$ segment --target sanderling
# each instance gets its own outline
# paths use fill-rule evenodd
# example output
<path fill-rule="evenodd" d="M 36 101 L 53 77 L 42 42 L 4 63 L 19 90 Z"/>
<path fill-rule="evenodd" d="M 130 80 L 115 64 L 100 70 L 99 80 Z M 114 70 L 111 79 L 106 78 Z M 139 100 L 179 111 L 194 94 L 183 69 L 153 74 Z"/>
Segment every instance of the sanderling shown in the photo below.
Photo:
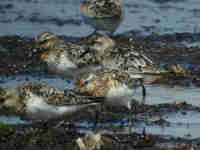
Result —
<path fill-rule="evenodd" d="M 58 38 L 55 34 L 47 32 L 44 32 L 36 36 L 35 40 L 39 47 L 45 50 L 42 54 L 41 57 L 41 61 L 46 63 L 48 66 L 48 70 L 51 72 L 62 75 L 70 77 L 74 77 L 81 73 L 89 71 L 93 71 L 99 68 L 100 67 L 98 59 L 96 57 L 95 53 L 89 49 L 87 45 L 77 44 L 72 43 L 70 42 L 66 43 L 65 44 L 63 40 L 59 39 Z"/>
<path fill-rule="evenodd" d="M 48 70 L 55 73 L 70 77 L 76 77 L 83 73 L 88 72 L 95 71 L 104 68 L 116 69 L 128 72 L 133 76 L 140 74 L 144 74 L 144 83 L 151 83 L 157 78 L 157 74 L 159 74 L 163 71 L 156 67 L 154 67 L 154 63 L 152 59 L 147 56 L 148 55 L 141 51 L 135 50 L 133 46 L 128 45 L 126 46 L 125 44 L 122 46 L 113 39 L 106 35 L 94 35 L 90 37 L 88 42 L 76 43 L 65 43 L 54 34 L 52 33 L 45 32 L 38 35 L 35 39 L 39 46 L 45 50 L 41 56 L 41 61 L 45 62 L 48 66 Z"/>
<path fill-rule="evenodd" d="M 130 116 L 128 117 L 132 117 L 133 109 L 137 100 L 135 99 L 134 94 L 135 90 L 139 87 L 142 87 L 143 95 L 142 104 L 144 103 L 146 92 L 145 88 L 142 81 L 143 79 L 142 77 L 134 78 L 129 75 L 128 73 L 116 70 L 111 70 L 107 69 L 106 71 L 104 68 L 104 71 L 99 70 L 99 71 L 87 73 L 82 76 L 78 79 L 77 80 L 75 84 L 80 93 L 82 93 L 86 95 L 97 97 L 104 97 L 105 99 L 104 103 L 102 104 L 108 105 L 112 107 L 118 106 L 126 107 L 130 112 Z"/>
<path fill-rule="evenodd" d="M 56 88 L 43 83 L 35 82 L 31 82 L 33 83 L 26 83 L 22 84 L 15 88 L 0 88 L 0 108 L 4 108 L 8 110 L 10 111 L 8 112 L 14 113 L 20 115 L 23 119 L 37 121 L 37 120 L 41 120 L 56 119 L 62 117 L 67 117 L 75 114 L 81 111 L 82 110 L 89 108 L 87 107 L 95 106 L 102 102 L 101 100 L 92 99 L 91 97 L 84 96 L 76 93 L 70 90 L 71 91 L 63 91 Z"/>
<path fill-rule="evenodd" d="M 131 67 L 137 69 L 136 71 L 140 69 L 143 71 L 143 69 L 149 66 L 151 66 L 153 65 L 153 61 L 147 56 L 142 52 L 137 51 L 128 45 L 126 47 L 116 43 L 114 40 L 107 36 L 93 36 L 93 46 L 91 46 L 97 53 L 98 55 L 102 56 L 102 63 L 109 68 L 113 68 L 116 69 L 120 68 L 120 69 L 124 70 L 124 68 L 130 69 Z"/>
<path fill-rule="evenodd" d="M 98 57 L 100 57 L 99 60 L 101 60 L 101 65 L 107 68 L 114 69 L 122 70 L 127 72 L 133 75 L 135 75 L 139 74 L 144 76 L 144 82 L 147 83 L 154 81 L 158 76 L 159 74 L 167 72 L 163 69 L 161 69 L 155 66 L 154 60 L 147 55 L 149 54 L 147 54 L 142 51 L 137 50 L 132 46 L 128 44 L 127 45 L 123 44 L 123 45 L 117 42 L 113 39 L 107 36 L 98 36 L 98 35 L 92 37 L 93 42 L 94 44 L 89 48 L 93 49 Z"/>
<path fill-rule="evenodd" d="M 99 70 L 95 72 L 91 72 L 83 74 L 83 75 L 76 80 L 75 85 L 76 86 L 78 91 L 81 93 L 91 96 L 98 97 L 105 97 L 107 100 L 104 102 L 106 103 L 119 106 L 119 105 L 127 107 L 129 109 L 131 109 L 131 105 L 132 101 L 134 98 L 134 90 L 135 90 L 139 87 L 143 87 L 142 76 L 135 77 L 131 77 L 128 73 L 121 71 L 115 70 L 105 69 L 103 70 Z"/>
<path fill-rule="evenodd" d="M 116 30 L 119 26 L 121 23 L 124 17 L 124 13 L 123 4 L 122 0 L 86 0 L 82 3 L 80 11 L 85 23 L 93 27 L 98 33 L 105 34 L 111 34 L 116 31 Z"/>

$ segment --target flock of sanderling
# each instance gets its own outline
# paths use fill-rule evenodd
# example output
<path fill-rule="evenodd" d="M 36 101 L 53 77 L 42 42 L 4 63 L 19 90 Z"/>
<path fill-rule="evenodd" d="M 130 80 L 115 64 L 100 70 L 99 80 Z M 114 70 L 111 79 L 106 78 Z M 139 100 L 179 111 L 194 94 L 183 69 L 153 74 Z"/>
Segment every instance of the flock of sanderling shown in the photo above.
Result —
<path fill-rule="evenodd" d="M 25 118 L 33 120 L 47 120 L 53 118 L 57 118 L 70 115 L 74 115 L 82 110 L 99 105 L 106 104 L 113 106 L 124 106 L 131 111 L 134 100 L 134 88 L 142 87 L 144 97 L 145 95 L 145 90 L 143 82 L 146 82 L 142 75 L 145 72 L 161 72 L 156 68 L 154 68 L 152 60 L 142 52 L 138 52 L 127 47 L 116 47 L 116 43 L 110 36 L 119 26 L 123 19 L 124 15 L 122 0 L 85 0 L 81 7 L 81 13 L 86 24 L 91 25 L 95 30 L 94 34 L 89 39 L 87 44 L 68 42 L 64 41 L 54 34 L 49 32 L 45 32 L 41 33 L 35 37 L 36 45 L 42 49 L 41 61 L 45 63 L 48 71 L 57 75 L 68 77 L 75 81 L 75 89 L 67 91 L 68 90 L 60 90 L 43 83 L 27 83 L 20 85 L 16 88 L 0 88 L 0 107 L 8 109 L 24 116 Z"/>

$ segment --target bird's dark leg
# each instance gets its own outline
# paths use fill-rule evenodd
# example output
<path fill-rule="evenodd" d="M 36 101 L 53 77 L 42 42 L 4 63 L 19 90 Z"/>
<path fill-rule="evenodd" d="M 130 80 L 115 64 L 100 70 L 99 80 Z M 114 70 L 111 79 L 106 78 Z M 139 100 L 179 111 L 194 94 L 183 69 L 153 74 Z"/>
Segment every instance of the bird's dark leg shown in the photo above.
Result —
<path fill-rule="evenodd" d="M 140 79 L 140 83 L 142 88 L 142 104 L 145 104 L 146 94 L 146 88 L 145 88 L 143 79 Z"/>
<path fill-rule="evenodd" d="M 98 35 L 97 29 L 95 29 L 93 33 L 90 35 Z"/>
<path fill-rule="evenodd" d="M 103 106 L 101 105 L 103 104 L 101 104 L 97 106 L 97 110 L 95 112 L 95 120 L 93 130 L 94 132 L 98 130 L 97 129 L 98 121 L 100 117 L 99 116 L 101 112 Z"/>
<path fill-rule="evenodd" d="M 137 106 L 138 105 L 134 104 L 134 100 L 132 100 L 130 112 L 129 110 L 129 123 L 128 121 L 129 125 L 129 131 L 130 135 L 132 131 L 132 126 L 133 126 L 135 119 L 136 121 Z M 142 88 L 142 106 L 145 102 L 146 96 L 146 89 L 144 85 L 143 79 L 140 79 L 140 85 Z M 134 115 L 134 119 L 133 117 Z"/>
<path fill-rule="evenodd" d="M 142 104 L 145 104 L 146 94 L 146 89 L 144 85 L 142 85 L 142 93 L 143 95 L 142 100 Z"/>
<path fill-rule="evenodd" d="M 141 80 L 142 92 L 142 104 L 141 102 L 142 106 L 144 106 L 146 98 L 146 88 L 145 88 L 143 80 Z M 145 121 L 147 121 L 147 118 L 145 116 Z"/>
<path fill-rule="evenodd" d="M 129 134 L 133 133 L 132 132 L 132 128 L 134 123 L 136 119 L 136 108 L 137 106 L 134 101 L 136 100 L 133 99 L 131 103 L 131 107 L 129 111 L 129 119 L 128 123 L 129 127 Z"/>

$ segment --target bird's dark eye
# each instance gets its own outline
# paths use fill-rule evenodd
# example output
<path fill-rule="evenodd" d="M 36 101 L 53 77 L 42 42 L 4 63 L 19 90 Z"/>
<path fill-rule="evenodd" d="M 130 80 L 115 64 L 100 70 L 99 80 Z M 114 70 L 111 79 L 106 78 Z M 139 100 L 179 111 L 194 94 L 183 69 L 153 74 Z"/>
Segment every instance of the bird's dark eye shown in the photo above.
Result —
<path fill-rule="evenodd" d="M 49 40 L 42 40 L 44 41 L 40 41 L 39 44 L 40 45 L 41 45 L 47 42 Z"/>
<path fill-rule="evenodd" d="M 3 103 L 5 100 L 6 95 L 6 91 L 2 88 L 0 88 L 0 103 Z"/>
<path fill-rule="evenodd" d="M 85 80 L 84 83 L 87 84 L 89 83 L 88 80 Z"/>
<path fill-rule="evenodd" d="M 5 98 L 0 97 L 0 103 L 4 103 L 5 99 Z"/>

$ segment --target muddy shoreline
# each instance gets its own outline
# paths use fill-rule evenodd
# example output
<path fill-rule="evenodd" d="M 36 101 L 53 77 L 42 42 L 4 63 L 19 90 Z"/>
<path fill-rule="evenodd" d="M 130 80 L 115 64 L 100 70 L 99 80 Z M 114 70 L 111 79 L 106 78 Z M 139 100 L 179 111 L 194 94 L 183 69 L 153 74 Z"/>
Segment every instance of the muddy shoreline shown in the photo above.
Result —
<path fill-rule="evenodd" d="M 86 133 L 80 133 L 78 127 L 74 127 L 73 123 L 81 120 L 85 120 L 93 122 L 95 119 L 95 112 L 88 111 L 90 112 L 84 112 L 82 115 L 67 121 L 59 120 L 53 120 L 46 122 L 42 122 L 25 125 L 14 125 L 0 124 L 0 144 L 2 150 L 11 149 L 47 149 L 51 150 L 66 149 L 78 149 L 74 141 L 79 137 L 83 137 Z M 143 51 L 149 54 L 152 58 L 156 59 L 160 67 L 166 67 L 162 64 L 160 64 L 161 60 L 165 62 L 177 64 L 187 63 L 191 65 L 184 68 L 188 73 L 188 75 L 194 76 L 196 77 L 194 83 L 198 84 L 200 71 L 200 67 L 193 67 L 199 65 L 200 52 L 199 54 L 200 47 L 197 46 L 193 47 L 187 47 L 182 44 L 176 44 L 179 42 L 186 40 L 193 40 L 195 35 L 188 33 L 165 35 L 161 36 L 154 34 L 147 36 L 136 36 L 131 33 L 122 36 L 120 35 L 112 37 L 123 45 L 131 44 L 135 49 Z M 40 75 L 49 73 L 45 70 L 45 64 L 42 64 L 39 60 L 42 50 L 35 47 L 34 39 L 13 35 L 15 36 L 0 36 L 0 76 L 5 78 L 15 76 L 13 75 L 28 74 L 32 75 L 36 74 Z M 194 139 L 160 135 L 154 135 L 146 133 L 144 128 L 143 133 L 134 133 L 128 134 L 115 133 L 113 130 L 113 134 L 104 133 L 102 136 L 104 143 L 102 149 L 166 149 L 189 149 L 187 148 L 199 149 L 200 142 L 199 138 Z M 161 126 L 171 126 L 168 122 L 162 118 L 162 114 L 168 113 L 173 111 L 178 112 L 187 113 L 188 110 L 198 112 L 200 112 L 200 107 L 191 105 L 186 103 L 178 103 L 176 104 L 147 105 L 137 106 L 136 115 L 136 124 L 137 122 L 137 117 L 141 114 L 147 117 L 158 115 L 160 118 L 152 123 Z M 108 113 L 110 108 L 105 108 L 103 112 L 100 116 L 100 122 L 107 122 L 109 121 L 116 122 L 124 119 L 119 117 L 119 113 L 126 114 L 128 114 L 128 111 L 124 109 L 117 109 L 114 111 L 118 113 Z M 64 36 L 59 36 L 67 41 L 68 40 L 85 43 L 87 43 L 87 37 L 83 38 L 72 38 Z M 175 84 L 183 83 L 183 79 L 178 76 L 175 78 L 166 80 L 166 85 L 171 80 Z M 1 115 L 6 115 L 8 112 L 1 111 Z M 112 126 L 107 129 L 111 130 L 114 129 Z M 97 128 L 101 129 L 101 125 Z"/>
<path fill-rule="evenodd" d="M 61 120 L 52 120 L 45 122 L 37 122 L 32 124 L 24 125 L 12 125 L 0 124 L 0 139 L 1 149 L 37 149 L 48 149 L 52 150 L 57 149 L 79 149 L 76 144 L 76 140 L 85 136 L 86 132 L 80 132 L 80 127 L 75 126 L 73 123 L 76 121 L 81 119 L 94 120 L 94 116 L 89 115 L 89 113 L 85 112 L 85 115 L 80 116 L 69 121 Z M 141 134 L 133 132 L 131 133 L 121 133 L 115 130 L 112 126 L 106 129 L 113 132 L 103 132 L 104 129 L 100 126 L 98 126 L 95 132 L 100 133 L 102 139 L 104 143 L 101 149 L 131 149 L 180 149 L 184 150 L 190 148 L 199 149 L 200 142 L 200 138 L 188 138 L 174 137 L 169 135 L 167 136 L 156 134 L 147 134 L 144 128 Z M 171 111 L 176 111 L 185 110 L 185 113 L 188 110 L 194 110 L 199 112 L 200 108 L 184 103 L 178 104 L 168 104 L 153 106 L 146 105 L 142 107 L 140 107 L 141 109 L 137 111 L 137 114 L 148 112 L 148 116 L 153 115 L 160 113 L 165 113 Z M 102 113 L 107 115 L 101 115 L 100 122 L 111 120 L 113 121 L 113 119 L 116 114 L 108 115 L 108 112 L 106 110 Z M 161 118 L 153 123 L 159 126 L 168 126 L 171 124 Z M 93 131 L 93 128 L 89 128 L 88 131 Z M 135 122 L 139 121 L 136 118 Z"/>

